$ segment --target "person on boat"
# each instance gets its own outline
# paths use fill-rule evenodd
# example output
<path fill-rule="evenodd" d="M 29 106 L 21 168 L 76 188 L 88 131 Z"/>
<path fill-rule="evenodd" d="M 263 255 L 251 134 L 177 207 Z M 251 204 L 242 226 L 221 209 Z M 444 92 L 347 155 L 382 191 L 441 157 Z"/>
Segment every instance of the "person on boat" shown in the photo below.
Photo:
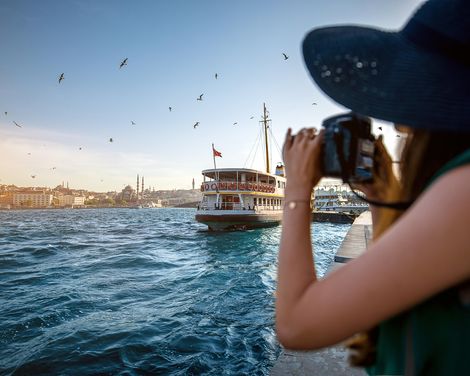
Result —
<path fill-rule="evenodd" d="M 279 340 L 287 348 L 303 350 L 326 347 L 348 339 L 353 352 L 350 359 L 353 364 L 365 366 L 370 375 L 470 375 L 470 197 L 468 193 L 470 182 L 470 3 L 466 0 L 430 0 L 421 6 L 400 31 L 392 32 L 357 26 L 343 26 L 315 29 L 307 35 L 303 43 L 303 52 L 306 66 L 317 85 L 330 97 L 355 113 L 391 122 L 407 132 L 401 136 L 406 139 L 400 159 L 400 174 L 393 175 L 390 159 L 379 139 L 376 143 L 373 182 L 356 187 L 377 203 L 371 206 L 374 238 L 365 253 L 319 280 L 315 271 L 311 238 L 310 193 L 322 177 L 321 165 L 323 134 L 311 129 L 302 130 L 294 137 L 288 130 L 283 151 L 287 178 L 276 297 L 276 329 Z M 407 209 L 380 208 L 380 201 L 410 203 Z"/>

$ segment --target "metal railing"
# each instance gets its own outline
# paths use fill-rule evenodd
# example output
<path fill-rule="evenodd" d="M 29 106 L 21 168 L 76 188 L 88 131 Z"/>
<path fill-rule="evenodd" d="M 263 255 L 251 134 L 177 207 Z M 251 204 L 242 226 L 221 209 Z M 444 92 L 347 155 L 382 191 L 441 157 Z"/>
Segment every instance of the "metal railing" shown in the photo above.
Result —
<path fill-rule="evenodd" d="M 204 203 L 200 203 L 197 207 L 198 210 L 239 210 L 262 211 L 267 211 L 282 210 L 282 206 L 276 205 L 246 205 L 248 204 L 243 205 L 240 203 L 222 203 L 218 204 L 212 203 L 213 204 Z"/>
<path fill-rule="evenodd" d="M 213 180 L 215 181 L 203 182 L 201 185 L 201 192 L 211 192 L 230 191 L 228 192 L 239 191 L 248 192 L 252 191 L 256 192 L 273 193 L 276 191 L 276 186 L 272 184 L 263 183 L 259 182 L 242 182 L 231 180 L 225 180 L 217 181 Z"/>

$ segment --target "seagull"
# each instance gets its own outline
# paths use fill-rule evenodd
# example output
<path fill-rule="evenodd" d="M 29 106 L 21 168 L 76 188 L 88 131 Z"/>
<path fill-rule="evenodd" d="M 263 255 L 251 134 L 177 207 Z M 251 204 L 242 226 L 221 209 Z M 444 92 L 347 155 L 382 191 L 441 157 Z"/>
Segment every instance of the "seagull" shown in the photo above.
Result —
<path fill-rule="evenodd" d="M 56 168 L 57 167 L 52 167 L 51 170 L 55 170 Z"/>
<path fill-rule="evenodd" d="M 58 80 L 59 84 L 60 84 L 63 79 L 64 81 L 65 76 L 64 78 L 64 73 L 61 73 L 61 74 Z"/>
<path fill-rule="evenodd" d="M 289 56 L 284 53 L 282 53 L 282 54 L 284 58 L 284 60 L 290 59 L 289 58 Z"/>
<path fill-rule="evenodd" d="M 382 127 L 380 126 L 379 125 L 378 130 L 382 131 Z"/>
<path fill-rule="evenodd" d="M 401 136 L 398 134 L 395 136 L 399 138 Z"/>
<path fill-rule="evenodd" d="M 253 119 L 254 117 L 255 116 L 251 116 L 250 119 Z"/>
<path fill-rule="evenodd" d="M 120 64 L 119 68 L 120 70 L 123 66 L 127 65 L 128 58 L 125 58 Z"/>
<path fill-rule="evenodd" d="M 170 106 L 168 108 L 170 113 L 172 111 L 172 107 Z"/>
<path fill-rule="evenodd" d="M 218 79 L 218 75 L 219 74 L 215 73 L 215 79 Z"/>
<path fill-rule="evenodd" d="M 202 98 L 204 94 L 201 94 L 197 99 L 198 101 L 202 101 L 204 99 Z"/>
<path fill-rule="evenodd" d="M 313 102 L 312 105 L 317 105 L 317 103 L 315 102 Z"/>
<path fill-rule="evenodd" d="M 82 150 L 82 147 L 79 147 L 79 151 Z"/>
<path fill-rule="evenodd" d="M 193 126 L 194 129 L 197 129 L 195 128 L 199 126 L 199 122 L 196 122 Z"/>
<path fill-rule="evenodd" d="M 110 138 L 109 141 L 111 144 L 113 142 L 113 138 Z"/>
<path fill-rule="evenodd" d="M 131 121 L 131 125 L 135 125 L 137 124 L 133 121 Z"/>
<path fill-rule="evenodd" d="M 36 178 L 36 175 L 31 175 L 31 178 L 34 178 L 32 179 Z"/>
<path fill-rule="evenodd" d="M 8 112 L 5 111 L 4 114 L 5 112 L 5 116 L 7 116 Z"/>
<path fill-rule="evenodd" d="M 233 125 L 237 125 L 239 123 L 235 122 L 234 121 Z"/>
<path fill-rule="evenodd" d="M 17 121 L 13 121 L 14 124 L 18 127 L 22 128 L 23 127 L 16 122 Z"/>

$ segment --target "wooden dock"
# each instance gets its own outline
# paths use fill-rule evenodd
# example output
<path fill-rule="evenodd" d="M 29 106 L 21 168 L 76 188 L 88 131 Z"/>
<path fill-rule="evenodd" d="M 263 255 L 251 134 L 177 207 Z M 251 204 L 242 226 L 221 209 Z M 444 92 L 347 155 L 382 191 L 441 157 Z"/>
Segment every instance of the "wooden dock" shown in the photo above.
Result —
<path fill-rule="evenodd" d="M 343 347 L 339 345 L 316 351 L 304 352 L 292 351 L 284 349 L 270 373 L 271 376 L 297 376 L 310 375 L 333 376 L 363 376 L 367 374 L 363 369 L 359 368 L 349 367 L 347 360 L 347 352 Z M 333 263 L 328 270 L 327 274 L 343 265 L 350 260 L 360 255 L 367 247 L 368 243 L 372 237 L 372 222 L 370 212 L 363 212 L 353 223 L 336 254 Z"/>

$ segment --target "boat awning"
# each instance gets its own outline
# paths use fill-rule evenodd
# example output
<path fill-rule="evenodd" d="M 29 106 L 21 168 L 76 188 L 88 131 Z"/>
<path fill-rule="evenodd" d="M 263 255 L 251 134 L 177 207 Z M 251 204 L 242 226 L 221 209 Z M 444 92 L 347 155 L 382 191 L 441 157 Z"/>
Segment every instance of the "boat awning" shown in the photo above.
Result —
<path fill-rule="evenodd" d="M 202 175 L 215 180 L 219 177 L 219 180 L 234 180 L 238 174 L 240 180 L 241 174 L 245 174 L 247 180 L 256 180 L 256 176 L 258 176 L 258 179 L 269 178 L 272 182 L 272 178 L 284 180 L 286 178 L 257 170 L 250 169 L 236 168 L 227 168 L 223 169 L 210 169 L 202 171 Z"/>

